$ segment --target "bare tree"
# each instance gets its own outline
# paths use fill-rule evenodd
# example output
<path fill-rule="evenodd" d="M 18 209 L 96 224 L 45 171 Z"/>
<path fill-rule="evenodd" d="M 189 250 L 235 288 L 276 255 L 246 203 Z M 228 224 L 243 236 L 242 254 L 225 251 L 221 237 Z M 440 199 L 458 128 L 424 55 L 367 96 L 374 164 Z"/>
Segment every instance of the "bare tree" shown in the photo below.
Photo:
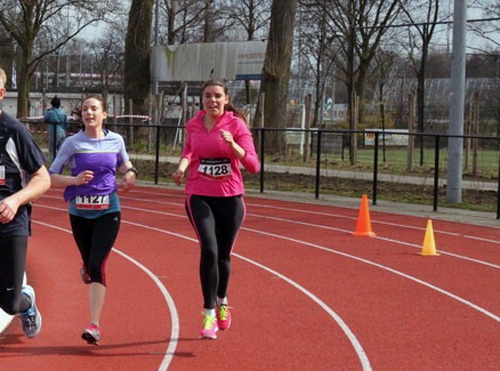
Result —
<path fill-rule="evenodd" d="M 435 30 L 439 14 L 440 4 L 440 0 L 424 0 L 420 1 L 414 1 L 401 8 L 414 27 L 409 29 L 408 32 L 411 49 L 410 55 L 417 77 L 417 126 L 418 132 L 423 133 L 425 124 L 425 105 L 424 98 L 425 78 L 426 72 L 425 67 L 427 63 L 428 54 L 430 42 Z M 420 165 L 423 165 L 423 146 L 424 136 L 419 137 L 420 149 Z M 421 43 L 415 42 L 415 37 L 414 30 L 416 30 Z M 416 58 L 413 50 L 419 50 L 420 52 Z"/>
<path fill-rule="evenodd" d="M 0 66 L 5 70 L 7 74 L 12 75 L 12 71 L 11 71 L 13 63 L 15 56 L 15 44 L 14 40 L 10 37 L 9 33 L 0 27 Z M 11 81 L 7 81 L 7 87 L 9 88 L 12 86 Z"/>
<path fill-rule="evenodd" d="M 196 30 L 202 21 L 205 10 L 203 2 L 196 0 L 165 0 L 162 4 L 162 10 L 166 18 L 166 27 L 159 27 L 165 30 L 166 37 L 164 41 L 169 45 L 181 44 L 201 39 L 201 35 L 196 35 Z"/>
<path fill-rule="evenodd" d="M 266 53 L 262 74 L 262 79 L 260 92 L 265 94 L 264 108 L 265 126 L 280 128 L 286 127 L 287 120 L 286 116 L 288 96 L 288 92 L 292 55 L 293 37 L 297 4 L 297 0 L 273 0 L 271 11 L 271 18 L 269 35 Z M 285 147 L 285 139 L 283 133 L 276 133 L 267 142 L 267 148 L 271 148 L 282 153 Z M 261 114 L 258 106 L 256 118 Z"/>
<path fill-rule="evenodd" d="M 108 94 L 113 86 L 119 87 L 123 87 L 123 84 L 120 78 L 123 74 L 124 62 L 124 37 L 125 33 L 119 32 L 120 28 L 113 27 L 107 30 L 103 37 L 91 44 L 91 48 L 96 69 L 100 77 L 98 89 L 100 89 L 104 100 L 107 101 Z"/>
<path fill-rule="evenodd" d="M 394 51 L 385 50 L 381 48 L 377 52 L 374 59 L 375 65 L 375 75 L 377 80 L 378 100 L 379 115 L 382 129 L 383 132 L 382 137 L 383 161 L 385 164 L 386 160 L 386 151 L 385 134 L 384 132 L 387 127 L 387 111 L 386 109 L 388 105 L 386 94 L 386 88 L 390 81 L 394 81 L 393 76 L 394 78 L 393 72 L 396 70 L 395 65 L 399 58 L 397 53 Z"/>
<path fill-rule="evenodd" d="M 154 0 L 132 0 L 129 13 L 128 26 L 125 45 L 125 69 L 124 73 L 125 87 L 124 91 L 125 95 L 125 108 L 127 112 L 131 111 L 137 114 L 148 114 L 148 108 L 146 103 L 150 90 L 150 78 L 149 59 L 151 47 L 151 29 L 153 17 L 153 10 Z M 132 107 L 130 107 L 129 101 L 132 101 Z"/>
<path fill-rule="evenodd" d="M 473 33 L 488 44 L 488 48 L 483 45 L 474 45 L 469 48 L 483 52 L 491 48 L 496 48 L 500 47 L 500 41 L 498 37 L 500 30 L 499 17 L 500 19 L 500 3 L 495 0 L 476 0 L 475 3 L 476 8 L 481 11 L 483 21 L 476 20 L 473 22 L 469 22 L 468 27 Z"/>
<path fill-rule="evenodd" d="M 315 82 L 315 102 L 312 126 L 317 127 L 321 121 L 322 109 L 327 81 L 335 68 L 334 61 L 339 49 L 336 31 L 328 21 L 326 14 L 321 9 L 309 1 L 304 1 L 300 1 L 299 16 L 300 25 L 299 30 L 299 40 L 298 51 L 302 66 L 306 65 L 307 70 L 314 76 Z"/>
<path fill-rule="evenodd" d="M 268 31 L 270 12 L 270 4 L 269 0 L 230 0 L 229 2 L 228 13 L 229 17 L 235 20 L 235 25 L 236 33 L 240 34 L 239 30 L 240 26 L 244 31 L 243 33 L 245 40 L 249 41 L 267 37 L 266 32 Z M 250 80 L 245 80 L 245 92 L 247 105 L 251 103 L 251 92 L 250 88 L 251 84 Z"/>
<path fill-rule="evenodd" d="M 266 38 L 269 26 L 270 8 L 270 4 L 269 0 L 229 0 L 228 15 L 235 20 L 235 30 L 240 28 L 244 30 L 243 37 L 246 40 L 255 40 L 261 38 Z"/>
<path fill-rule="evenodd" d="M 399 14 L 400 7 L 409 0 L 317 0 L 309 2 L 311 6 L 318 6 L 328 17 L 329 21 L 337 33 L 337 37 L 342 40 L 340 44 L 341 50 L 337 57 L 337 69 L 343 72 L 348 92 L 349 118 L 349 127 L 352 131 L 357 130 L 357 116 L 361 122 L 363 118 L 364 95 L 367 79 L 370 72 L 370 66 L 377 50 L 384 37 Z M 356 163 L 356 151 L 357 143 L 355 135 L 351 135 L 349 156 L 351 164 Z M 355 111 L 358 96 L 360 101 L 358 115 Z"/>
<path fill-rule="evenodd" d="M 17 70 L 18 103 L 17 108 L 17 117 L 27 117 L 30 86 L 30 82 L 37 66 L 44 57 L 56 51 L 90 25 L 104 19 L 120 5 L 112 0 L 3 0 L 0 3 L 0 24 L 6 30 L 19 46 L 18 50 L 19 54 Z M 36 42 L 41 34 L 52 43 L 49 44 Z"/>

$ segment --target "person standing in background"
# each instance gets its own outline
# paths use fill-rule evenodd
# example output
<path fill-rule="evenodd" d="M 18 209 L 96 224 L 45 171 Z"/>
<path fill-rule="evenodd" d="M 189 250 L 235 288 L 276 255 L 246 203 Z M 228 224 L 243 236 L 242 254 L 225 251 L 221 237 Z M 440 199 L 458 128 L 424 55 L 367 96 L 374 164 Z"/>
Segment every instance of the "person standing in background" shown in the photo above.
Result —
<path fill-rule="evenodd" d="M 199 270 L 204 303 L 204 317 L 200 338 L 217 339 L 216 331 L 229 329 L 232 320 L 228 305 L 227 293 L 231 269 L 231 252 L 245 215 L 245 205 L 243 200 L 244 186 L 240 165 L 253 174 L 261 170 L 252 136 L 244 116 L 230 104 L 226 85 L 222 81 L 210 80 L 202 85 L 202 98 L 203 110 L 199 111 L 195 117 L 188 121 L 186 126 L 187 138 L 177 169 L 172 175 L 172 180 L 179 186 L 189 165 L 190 169 L 185 188 L 186 198 L 186 210 L 190 221 L 194 228 L 199 240 L 201 253 Z"/>
<path fill-rule="evenodd" d="M 74 238 L 82 259 L 80 274 L 83 283 L 89 285 L 90 319 L 88 326 L 80 336 L 89 344 L 98 345 L 101 336 L 100 319 L 107 291 L 105 265 L 118 234 L 121 220 L 121 208 L 117 191 L 116 176 L 117 170 L 123 174 L 121 185 L 125 191 L 134 187 L 138 171 L 133 167 L 126 150 L 123 138 L 119 134 L 103 128 L 103 122 L 107 116 L 105 103 L 100 96 L 89 96 L 83 100 L 81 113 L 84 129 L 65 140 L 49 170 L 53 186 L 65 186 L 64 199 L 69 202 L 69 216 Z M 62 175 L 66 164 L 70 167 L 70 175 Z"/>
<path fill-rule="evenodd" d="M 8 314 L 13 315 L 20 313 L 23 331 L 28 338 L 33 338 L 40 332 L 42 324 L 42 318 L 36 304 L 35 292 L 32 286 L 23 284 L 24 274 L 26 265 L 28 238 L 31 233 L 31 202 L 38 198 L 50 188 L 50 179 L 48 171 L 44 165 L 45 157 L 25 126 L 17 120 L 0 109 L 0 308 Z M 6 92 L 5 85 L 7 80 L 5 71 L 0 68 L 0 102 L 4 99 Z"/>
<path fill-rule="evenodd" d="M 66 131 L 68 124 L 68 120 L 67 116 L 65 112 L 61 107 L 61 103 L 59 98 L 56 94 L 51 102 L 51 108 L 47 110 L 44 116 L 44 122 L 49 124 L 48 128 L 49 138 L 48 142 L 49 146 L 50 159 L 53 161 L 57 152 L 60 148 L 63 142 L 66 137 Z"/>

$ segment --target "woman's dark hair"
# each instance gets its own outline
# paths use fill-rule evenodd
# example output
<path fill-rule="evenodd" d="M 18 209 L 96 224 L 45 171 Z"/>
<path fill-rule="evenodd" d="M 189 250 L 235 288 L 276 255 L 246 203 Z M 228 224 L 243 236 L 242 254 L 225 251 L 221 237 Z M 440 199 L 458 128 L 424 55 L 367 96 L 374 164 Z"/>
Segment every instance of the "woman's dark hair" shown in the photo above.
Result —
<path fill-rule="evenodd" d="M 204 82 L 201 87 L 201 91 L 202 97 L 206 88 L 210 86 L 217 86 L 222 87 L 225 94 L 225 95 L 229 96 L 228 94 L 228 90 L 227 86 L 223 81 L 219 80 L 209 80 L 205 82 Z M 235 116 L 241 119 L 248 125 L 248 120 L 245 114 L 233 106 L 231 102 L 228 102 L 225 106 L 225 110 L 233 112 L 234 116 Z"/>
<path fill-rule="evenodd" d="M 107 111 L 107 106 L 102 96 L 98 95 L 89 95 L 82 99 L 81 106 L 83 106 L 83 102 L 84 102 L 89 99 L 94 99 L 100 102 L 102 106 L 103 111 Z M 80 107 L 80 111 L 81 113 L 81 109 Z"/>
<path fill-rule="evenodd" d="M 60 99 L 56 96 L 58 95 L 54 96 L 52 100 L 51 101 L 51 106 L 55 108 L 60 108 L 61 104 Z"/>

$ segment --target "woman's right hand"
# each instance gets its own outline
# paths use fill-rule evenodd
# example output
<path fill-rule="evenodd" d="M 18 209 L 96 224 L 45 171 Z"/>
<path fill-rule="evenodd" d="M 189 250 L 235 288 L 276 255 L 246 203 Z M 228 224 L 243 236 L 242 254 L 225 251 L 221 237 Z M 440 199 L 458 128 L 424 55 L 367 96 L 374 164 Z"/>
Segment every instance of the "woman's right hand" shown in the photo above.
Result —
<path fill-rule="evenodd" d="M 89 170 L 85 170 L 80 173 L 75 177 L 73 178 L 74 180 L 74 185 L 78 185 L 87 184 L 93 180 L 94 176 L 93 171 Z"/>
<path fill-rule="evenodd" d="M 175 184 L 180 185 L 182 182 L 184 175 L 184 171 L 180 169 L 178 169 L 171 175 L 172 179 Z"/>

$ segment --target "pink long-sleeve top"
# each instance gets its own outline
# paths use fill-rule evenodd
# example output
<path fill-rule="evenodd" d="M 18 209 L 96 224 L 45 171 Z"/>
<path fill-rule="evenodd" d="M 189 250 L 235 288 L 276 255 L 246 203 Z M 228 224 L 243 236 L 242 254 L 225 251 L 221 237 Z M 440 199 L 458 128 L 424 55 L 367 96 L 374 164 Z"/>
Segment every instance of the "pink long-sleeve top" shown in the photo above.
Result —
<path fill-rule="evenodd" d="M 186 142 L 181 157 L 188 159 L 190 168 L 185 189 L 186 195 L 197 195 L 219 197 L 236 196 L 244 193 L 244 184 L 240 168 L 241 164 L 248 172 L 257 173 L 261 167 L 255 149 L 252 134 L 244 121 L 237 117 L 230 111 L 226 111 L 222 116 L 218 118 L 213 128 L 208 132 L 203 123 L 203 116 L 207 113 L 202 109 L 196 116 L 188 121 L 186 125 L 187 135 Z M 220 130 L 230 131 L 236 143 L 245 150 L 245 157 L 240 160 L 226 142 L 222 139 Z"/>

